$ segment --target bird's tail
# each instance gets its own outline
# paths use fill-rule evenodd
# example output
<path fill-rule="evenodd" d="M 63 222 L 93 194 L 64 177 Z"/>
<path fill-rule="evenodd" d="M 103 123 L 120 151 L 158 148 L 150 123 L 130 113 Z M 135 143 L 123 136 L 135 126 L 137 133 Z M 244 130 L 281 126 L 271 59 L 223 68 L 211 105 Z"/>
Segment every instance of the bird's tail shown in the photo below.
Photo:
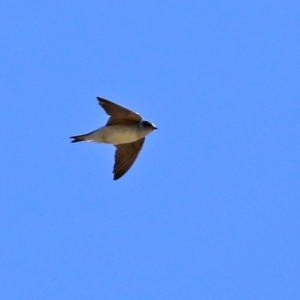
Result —
<path fill-rule="evenodd" d="M 82 134 L 84 135 L 80 135 L 69 137 L 74 140 L 71 141 L 71 143 L 72 143 L 84 141 L 88 140 L 88 138 L 89 134 Z"/>
<path fill-rule="evenodd" d="M 84 141 L 91 142 L 95 141 L 96 142 L 102 142 L 100 138 L 102 136 L 98 134 L 99 130 L 95 130 L 95 131 L 90 132 L 86 134 L 85 134 L 69 137 L 74 140 L 71 141 L 72 143 Z"/>

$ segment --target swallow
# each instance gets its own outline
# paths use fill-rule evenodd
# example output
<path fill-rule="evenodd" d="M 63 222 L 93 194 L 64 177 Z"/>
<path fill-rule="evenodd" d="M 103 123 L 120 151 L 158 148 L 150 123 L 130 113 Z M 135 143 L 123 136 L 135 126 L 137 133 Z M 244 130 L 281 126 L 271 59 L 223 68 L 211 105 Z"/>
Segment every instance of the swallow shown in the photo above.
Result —
<path fill-rule="evenodd" d="M 145 139 L 145 137 L 157 128 L 153 123 L 143 120 L 139 114 L 117 104 L 103 98 L 97 97 L 99 104 L 110 117 L 109 118 L 106 125 L 94 131 L 84 134 L 71 137 L 72 143 L 84 141 L 111 144 L 116 147 L 115 156 L 115 161 L 113 169 L 114 180 L 121 178 L 131 167 L 137 158 L 143 146 Z"/>

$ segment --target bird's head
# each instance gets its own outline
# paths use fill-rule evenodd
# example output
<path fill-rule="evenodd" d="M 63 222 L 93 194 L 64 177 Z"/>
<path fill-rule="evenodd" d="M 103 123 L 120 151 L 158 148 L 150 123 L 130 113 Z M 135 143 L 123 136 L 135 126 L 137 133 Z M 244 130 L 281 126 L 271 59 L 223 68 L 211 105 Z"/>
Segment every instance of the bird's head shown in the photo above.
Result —
<path fill-rule="evenodd" d="M 146 121 L 142 121 L 143 128 L 146 129 L 146 130 L 151 132 L 152 131 L 158 129 L 153 123 Z"/>

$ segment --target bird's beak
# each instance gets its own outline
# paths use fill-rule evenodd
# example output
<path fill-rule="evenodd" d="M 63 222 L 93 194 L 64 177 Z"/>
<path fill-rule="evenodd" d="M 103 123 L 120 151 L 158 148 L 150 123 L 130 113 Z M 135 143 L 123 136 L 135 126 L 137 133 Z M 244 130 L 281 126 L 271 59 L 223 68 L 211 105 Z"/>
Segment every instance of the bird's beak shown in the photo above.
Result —
<path fill-rule="evenodd" d="M 154 130 L 158 129 L 158 128 L 154 126 L 153 130 L 154 128 Z"/>

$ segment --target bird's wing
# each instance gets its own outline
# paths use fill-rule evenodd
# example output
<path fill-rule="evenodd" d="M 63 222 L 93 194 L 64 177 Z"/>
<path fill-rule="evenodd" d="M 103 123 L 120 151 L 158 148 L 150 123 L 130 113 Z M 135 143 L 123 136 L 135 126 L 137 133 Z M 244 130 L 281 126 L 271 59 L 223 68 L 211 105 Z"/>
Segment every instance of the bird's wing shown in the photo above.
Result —
<path fill-rule="evenodd" d="M 116 145 L 115 160 L 114 168 L 113 170 L 114 176 L 114 180 L 116 180 L 123 176 L 131 167 L 135 161 L 144 144 L 145 138 L 143 138 L 131 143 L 129 143 Z"/>
<path fill-rule="evenodd" d="M 110 117 L 106 125 L 121 124 L 125 123 L 138 122 L 142 119 L 140 115 L 126 108 L 112 102 L 103 98 L 97 97 L 98 101 L 100 105 Z"/>

